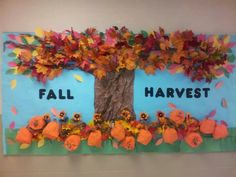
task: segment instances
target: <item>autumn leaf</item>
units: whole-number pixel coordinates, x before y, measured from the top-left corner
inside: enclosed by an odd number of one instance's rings
[[[6,141],[8,145],[11,145],[16,143],[14,139],[9,138],[8,137]]]
[[[78,74],[74,74],[73,76],[77,81],[82,82],[83,82],[83,78],[79,75]]]
[[[12,52],[18,57],[21,53],[22,49],[18,48],[15,48]]]
[[[38,141],[37,146],[39,148],[40,148],[44,146],[45,144],[45,140],[46,139],[42,138]]]
[[[25,36],[25,38],[28,44],[32,44],[34,42],[35,38],[32,36]]]
[[[15,89],[17,84],[17,83],[16,79],[12,80],[11,79],[10,85],[11,89]]]
[[[19,43],[22,43],[22,39],[21,36],[15,36],[15,40]]]
[[[92,73],[99,79],[101,79],[106,76],[106,73],[104,69],[97,69]]]
[[[15,123],[16,122],[12,121],[9,126],[9,129],[14,129],[15,127]]]
[[[48,79],[52,80],[53,79],[56,77],[59,77],[57,76],[61,75],[62,71],[62,68],[57,68],[59,69],[51,69],[49,75],[48,74]]]
[[[146,74],[155,74],[156,70],[156,67],[152,65],[149,65],[144,68]]]
[[[17,115],[17,110],[13,105],[11,108],[11,112],[15,115]]]
[[[20,145],[20,149],[23,149],[21,150],[26,149],[30,147],[30,144],[22,144]]]
[[[36,64],[35,66],[37,73],[42,73],[40,74],[46,75],[48,72],[48,67],[45,66],[40,64]]]
[[[216,109],[212,110],[206,117],[208,117],[213,118],[216,114]]]
[[[27,62],[31,61],[32,58],[32,54],[30,50],[22,50],[20,54],[22,61],[23,59],[26,63]]]
[[[225,98],[222,98],[221,102],[221,106],[224,108],[227,108],[228,106],[228,104]]]
[[[43,38],[44,36],[44,31],[40,28],[36,28],[35,31],[35,35],[39,37],[39,38]]]
[[[168,103],[168,106],[172,109],[177,109],[176,105],[172,103]]]
[[[51,108],[51,113],[55,116],[57,117],[59,113],[59,111],[55,108]]]
[[[134,70],[136,67],[135,61],[131,59],[126,59],[125,62],[127,71],[128,70]]]
[[[156,147],[157,146],[158,146],[162,144],[163,142],[163,138],[161,138],[159,139],[155,142]]]
[[[113,140],[112,145],[115,149],[118,149],[119,147],[118,142],[114,141]]]
[[[222,87],[224,83],[223,81],[220,81],[215,84],[215,88],[218,89]]]
[[[9,34],[8,37],[10,40],[15,40],[16,35],[14,34]]]
[[[9,62],[8,61],[8,66],[11,67],[16,67],[18,65],[13,61]]]
[[[173,45],[177,50],[178,51],[182,51],[183,50],[184,42],[182,38],[181,39],[181,35],[178,31],[174,33],[171,33],[170,36],[170,40]]]

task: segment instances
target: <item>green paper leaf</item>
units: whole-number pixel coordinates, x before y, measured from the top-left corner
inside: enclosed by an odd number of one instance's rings
[[[27,45],[28,45],[28,44],[27,40],[23,37],[21,37],[23,43]]]
[[[26,70],[21,74],[26,75],[27,75],[31,73],[31,70],[29,69],[27,70]]]
[[[230,55],[232,56],[229,56],[228,61],[232,63],[235,61],[236,57],[234,55]]]
[[[228,53],[232,53],[232,49],[230,47],[228,50]]]
[[[8,56],[11,57],[16,57],[16,54],[14,53],[9,53]]]
[[[16,69],[8,69],[6,72],[6,74],[14,74],[15,70]]]
[[[18,64],[22,62],[17,58],[13,60],[16,64]]]
[[[142,30],[141,33],[144,37],[145,38],[149,37],[148,36],[148,33],[146,31]]]

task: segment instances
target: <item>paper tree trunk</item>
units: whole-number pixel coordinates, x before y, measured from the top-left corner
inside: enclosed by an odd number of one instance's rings
[[[103,119],[107,120],[112,119],[116,119],[120,117],[120,113],[122,109],[126,108],[130,111],[133,118],[135,118],[135,114],[133,108],[133,89],[134,75],[134,71],[122,70],[121,72],[117,73],[107,73],[107,76],[101,80],[97,79],[95,81],[95,100],[94,104],[96,113],[100,113],[103,115]]]

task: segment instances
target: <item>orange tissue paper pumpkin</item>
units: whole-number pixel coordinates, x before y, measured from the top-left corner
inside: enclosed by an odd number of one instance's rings
[[[38,130],[42,129],[45,125],[46,123],[43,117],[41,116],[34,116],[36,117],[32,117],[29,121],[29,127],[33,130]]]
[[[77,149],[79,147],[81,140],[80,136],[78,135],[71,135],[67,137],[64,143],[64,147],[69,151],[73,151]]]
[[[42,133],[45,137],[52,140],[57,138],[59,136],[59,132],[60,126],[58,122],[54,121],[53,121],[49,123],[48,123],[46,127],[44,129]]]
[[[114,127],[112,128],[111,132],[111,136],[118,141],[122,141],[125,137],[125,130],[121,124],[117,122],[116,122]]]
[[[216,121],[212,119],[207,118],[203,120],[200,122],[200,132],[206,134],[212,134],[214,132],[216,124]]]
[[[227,125],[226,125],[222,123],[221,124],[217,124],[214,131],[213,136],[214,139],[221,139],[227,137],[228,135],[229,134]]]
[[[133,150],[135,147],[135,138],[132,136],[126,136],[128,137],[124,137],[126,138],[122,141],[121,146],[126,149],[129,150]]]
[[[164,130],[163,135],[163,141],[166,143],[171,144],[175,143],[178,139],[178,135],[176,130],[173,128],[166,128],[168,129]]]
[[[95,131],[90,133],[89,137],[88,138],[88,142],[87,142],[89,146],[97,147],[101,147],[102,143],[102,136],[101,131],[97,130]]]
[[[30,131],[26,128],[24,127],[25,128],[20,128],[17,133],[16,137],[16,141],[22,144],[31,144],[32,140],[32,135]]]
[[[185,119],[185,115],[183,111],[181,110],[176,110],[178,109],[171,111],[170,114],[170,119],[175,122],[175,123],[179,125],[183,123]]]
[[[137,142],[139,142],[141,144],[145,145],[149,144],[152,139],[152,135],[148,130],[142,129],[141,129],[138,135]]]
[[[199,146],[201,143],[202,145],[203,140],[200,134],[195,132],[191,132],[193,133],[189,133],[185,138],[185,141],[190,147],[195,148]]]

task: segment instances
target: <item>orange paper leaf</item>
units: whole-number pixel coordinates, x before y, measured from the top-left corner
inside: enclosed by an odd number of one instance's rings
[[[13,105],[11,108],[11,112],[15,115],[17,115],[17,110]]]
[[[157,146],[161,145],[163,143],[163,139],[161,138],[157,140],[155,144]]]
[[[51,108],[51,112],[54,116],[58,116],[59,113],[57,109],[53,108]]]
[[[172,109],[177,109],[176,105],[172,103],[168,103],[168,106]]]
[[[228,104],[225,98],[222,98],[221,102],[221,106],[224,108],[227,108],[228,106]]]

